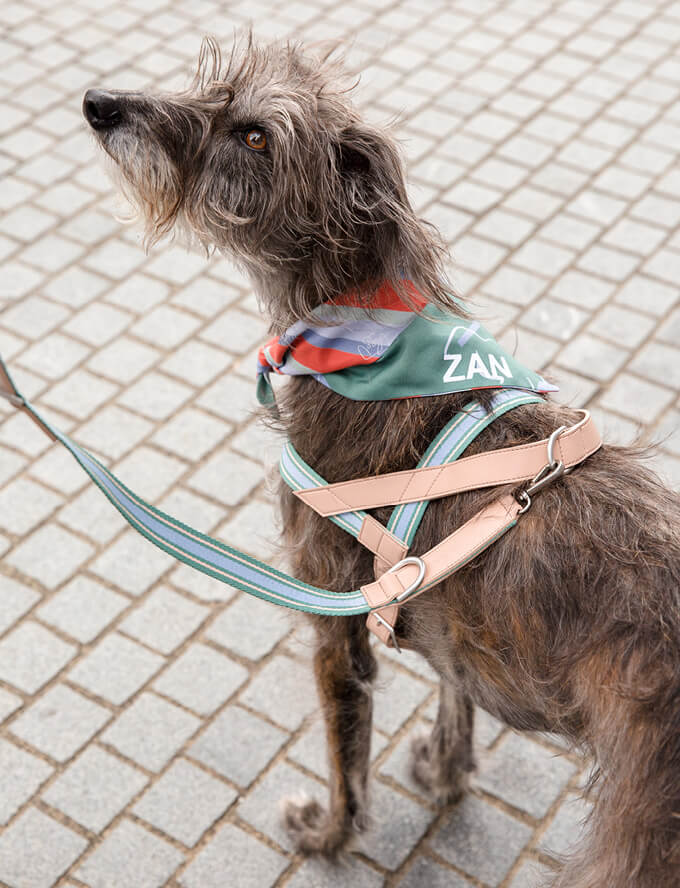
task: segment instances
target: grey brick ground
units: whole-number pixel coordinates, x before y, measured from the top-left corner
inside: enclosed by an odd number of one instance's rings
[[[216,779],[185,760],[181,759],[174,763],[157,782],[132,809],[135,814],[173,838],[187,846],[194,846],[208,828],[218,819],[237,797],[237,792],[223,782]]]
[[[0,349],[29,398],[159,507],[254,554],[274,557],[278,527],[270,480],[280,441],[254,421],[253,355],[267,328],[244,276],[224,260],[161,244],[146,254],[136,231],[119,223],[120,208],[79,112],[83,90],[90,86],[175,88],[185,83],[204,33],[215,33],[227,46],[234,30],[252,20],[259,36],[346,41],[348,64],[363,72],[356,100],[376,122],[396,116],[417,211],[440,226],[454,254],[453,276],[462,295],[472,295],[481,318],[520,359],[558,380],[561,401],[589,407],[612,440],[624,444],[639,434],[662,442],[654,463],[671,484],[680,485],[680,295],[679,69],[680,7],[674,0],[312,0],[202,0],[186,4],[175,0],[0,0]],[[489,715],[478,712],[475,735],[479,766],[472,793],[459,807],[436,809],[409,776],[408,754],[413,733],[430,729],[437,710],[436,677],[423,661],[381,650],[372,745],[375,828],[342,870],[294,856],[277,820],[278,796],[305,789],[323,799],[328,772],[322,722],[310,678],[311,636],[297,618],[179,565],[134,534],[89,484],[75,462],[0,401],[0,883],[11,888],[151,888],[397,886],[536,888],[578,835],[586,805],[576,799],[585,763],[550,737],[515,736]]]
[[[87,847],[87,840],[36,809],[29,807],[16,818],[0,837],[0,880],[12,888],[22,888],[29,885],[33,888],[49,888],[65,873]]]
[[[75,877],[93,888],[116,888],[122,884],[136,885],[140,888],[159,888],[164,885],[183,860],[182,853],[140,826],[123,819],[75,872]]]
[[[436,816],[433,811],[405,797],[388,786],[377,784],[373,792],[373,800],[375,808],[375,824],[370,836],[363,843],[364,853],[381,866],[388,870],[396,870],[406,860],[417,845]]]
[[[59,684],[52,687],[33,704],[13,720],[11,729],[14,734],[32,746],[60,762],[66,761],[92,737],[111,717],[110,711],[63,685]]]
[[[94,694],[116,705],[122,704],[132,696],[164,663],[163,658],[138,644],[117,634],[105,636],[69,673],[70,680]]]
[[[258,710],[269,717],[274,722],[292,731],[299,727],[303,720],[317,705],[313,684],[309,687],[309,675],[301,664],[287,656],[278,656],[268,662],[240,696],[241,701],[252,709]],[[276,688],[276,692],[272,695],[272,688]]]
[[[531,829],[525,824],[492,807],[489,803],[473,796],[468,796],[457,807],[432,839],[432,849],[445,859],[489,885],[500,885],[530,837]]]
[[[84,644],[93,641],[99,633],[127,607],[129,603],[125,597],[87,577],[77,576],[37,610],[41,620],[60,630],[67,635]]]
[[[93,744],[81,754],[41,796],[50,805],[66,814],[70,819],[94,832],[99,832],[111,822],[114,818],[148,782],[148,778],[138,770],[106,752]]]
[[[0,806],[0,820],[3,824],[8,822],[16,812],[51,774],[54,770],[52,766],[3,739],[0,743],[1,786],[2,790]]]
[[[290,630],[290,617],[285,613],[276,611],[266,603],[255,599],[251,601],[241,595],[235,603],[216,618],[206,632],[206,637],[237,655],[251,659],[258,659],[269,653],[274,647]]]
[[[184,743],[198,729],[200,722],[196,717],[153,694],[144,693],[127,709],[118,718],[103,735],[102,739],[133,761],[152,771],[158,772],[174,756]]]
[[[420,856],[415,861],[404,877],[398,883],[401,888],[421,888],[421,886],[428,886],[428,888],[468,888],[472,883],[459,874],[425,856]]]
[[[288,738],[286,734],[281,730],[239,707],[229,706],[217,717],[191,746],[188,754],[240,786],[247,787],[265,767]],[[253,744],[253,737],[257,742]]]
[[[278,808],[267,803],[267,799],[278,798],[303,797],[323,801],[325,788],[313,779],[285,763],[279,763],[267,773],[246,799],[240,802],[236,812],[238,816],[263,834],[272,837],[283,849],[292,850],[292,843],[281,823]]]
[[[215,836],[191,863],[180,878],[180,884],[186,888],[221,888],[226,884],[237,884],[246,888],[268,888],[276,883],[278,877],[287,866],[288,862],[285,857],[228,823],[221,827]]]
[[[518,809],[525,811],[537,819],[544,816],[576,771],[576,767],[569,761],[519,735],[512,734],[503,738],[494,748],[493,752],[485,758],[479,777],[479,785],[487,791],[501,798]]]
[[[579,839],[587,828],[586,823],[590,809],[590,805],[577,796],[568,796],[558,809],[548,827],[541,837],[540,846],[544,852],[554,857],[566,855],[569,850]]]
[[[213,713],[247,680],[249,673],[244,667],[204,644],[193,644],[154,682],[153,688],[200,715],[207,716]]]
[[[75,647],[63,641],[48,630],[34,622],[28,621],[18,626],[0,642],[0,679],[15,687],[28,693],[35,693],[59,672],[62,668],[76,653]]]

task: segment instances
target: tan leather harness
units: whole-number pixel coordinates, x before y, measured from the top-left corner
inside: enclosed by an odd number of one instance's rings
[[[588,411],[581,409],[582,419],[572,427],[562,427],[543,441],[481,453],[440,466],[419,468],[294,491],[296,496],[324,518],[347,512],[439,498],[467,491],[530,481],[531,485],[517,496],[508,493],[496,500],[422,556],[407,556],[407,549],[370,515],[357,538],[375,554],[374,565],[376,581],[360,588],[372,609],[367,618],[367,627],[384,642],[398,647],[395,631],[401,600],[411,600],[460,568],[506,532],[531,507],[531,498],[542,489],[565,475],[601,447],[601,437]]]

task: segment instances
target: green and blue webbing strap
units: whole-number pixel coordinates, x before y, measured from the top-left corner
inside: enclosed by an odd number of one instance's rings
[[[541,397],[524,391],[506,389],[494,395],[488,411],[476,401],[469,402],[447,424],[434,439],[416,467],[422,468],[450,463],[458,459],[479,434],[499,417],[510,410],[523,405],[543,401]],[[298,491],[328,484],[297,452],[291,443],[287,442],[283,449],[279,464],[281,476],[291,489]],[[396,537],[410,547],[430,501],[426,500],[407,503],[395,507],[386,527]],[[327,518],[356,538],[360,532],[367,513],[362,510],[343,512]]]
[[[264,600],[307,612],[340,616],[369,613],[371,608],[360,591],[338,593],[311,586],[269,566],[262,562],[190,527],[150,505],[128,488],[94,457],[47,421],[34,406],[20,394],[0,356],[0,391],[14,406],[26,410],[45,432],[65,447],[114,506],[134,529],[156,546],[178,560],[201,572]]]
[[[372,608],[360,590],[344,593],[329,591],[307,584],[190,527],[152,506],[124,485],[115,475],[84,449],[50,423],[17,389],[6,366],[0,356],[0,394],[16,407],[25,410],[44,432],[67,449],[96,485],[133,528],[157,547],[181,562],[205,574],[264,600],[306,612],[336,616],[345,616],[368,613]],[[444,445],[459,416],[441,432],[428,450],[431,459],[445,458],[466,440],[468,424],[461,421],[454,436]],[[361,512],[335,516],[350,528],[361,519]],[[522,393],[523,403],[540,400],[538,397]],[[418,526],[412,514],[408,521],[408,527]],[[314,483],[326,483],[314,473]],[[487,420],[479,414],[474,424]],[[450,445],[454,438],[457,443],[455,447]]]

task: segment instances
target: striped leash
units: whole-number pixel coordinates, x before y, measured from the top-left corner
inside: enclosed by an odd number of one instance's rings
[[[502,496],[471,519],[422,556],[404,558],[375,580],[354,591],[341,593],[319,588],[303,582],[186,525],[149,504],[123,484],[116,476],[83,448],[56,428],[20,393],[0,355],[0,395],[29,416],[46,435],[66,448],[95,484],[134,529],[156,546],[176,559],[205,574],[264,600],[306,612],[336,616],[371,614],[396,602],[401,603],[433,587],[473,559],[513,527],[529,506],[510,495]],[[581,462],[602,444],[586,411],[577,427],[579,448],[572,442],[567,469]],[[410,538],[409,528],[417,527],[418,515],[395,511],[397,516],[386,531],[398,539],[394,532],[404,524],[407,531],[403,539]],[[525,480],[530,480],[550,468],[543,459],[537,467],[535,451],[531,451],[532,458],[525,460]],[[454,417],[428,450],[427,455],[459,417]],[[553,435],[549,441],[540,442],[552,452],[555,444]],[[318,481],[305,492],[325,486],[319,475]],[[434,464],[430,461],[428,465],[414,471],[429,471]],[[388,496],[387,503],[398,501]],[[516,447],[498,453],[508,453]],[[369,483],[376,479],[361,479]]]

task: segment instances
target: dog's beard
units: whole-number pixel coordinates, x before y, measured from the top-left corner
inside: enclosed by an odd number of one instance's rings
[[[150,150],[143,140],[131,137],[124,131],[114,130],[99,140],[106,156],[105,168],[118,194],[124,199],[116,219],[125,224],[140,224],[144,232],[144,244],[147,249],[158,241],[176,231],[182,236],[182,240],[191,240],[190,232],[181,220],[181,209],[183,190],[177,169],[164,152]]]

